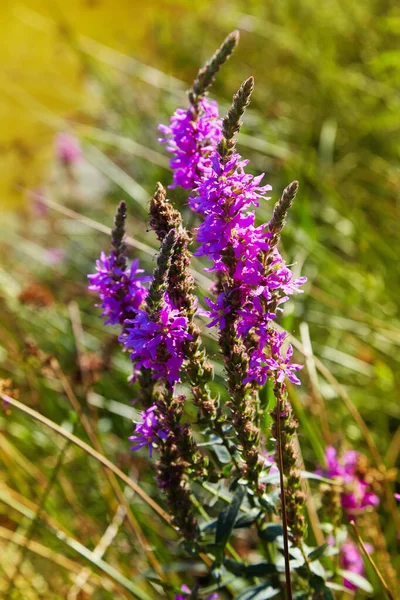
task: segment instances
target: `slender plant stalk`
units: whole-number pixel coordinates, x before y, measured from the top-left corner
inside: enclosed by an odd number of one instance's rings
[[[395,598],[384,579],[377,566],[370,555],[359,533],[356,523],[352,520],[350,523],[358,542],[362,550],[370,564],[380,582],[383,589],[389,599],[390,600],[395,600]]]
[[[281,396],[278,390],[276,397],[277,402],[276,409],[276,427],[278,451],[278,462],[281,496],[282,517],[283,533],[284,549],[285,567],[285,572],[287,599],[289,600],[293,600],[291,580],[289,551],[288,530],[286,503],[284,480],[284,470],[282,446],[280,421],[281,415]]]

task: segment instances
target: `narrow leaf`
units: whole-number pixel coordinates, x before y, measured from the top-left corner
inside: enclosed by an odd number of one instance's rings
[[[325,543],[311,551],[308,555],[308,560],[312,562],[313,561],[318,559],[324,555],[329,546],[329,543]]]
[[[245,528],[249,527],[256,521],[260,514],[261,514],[259,510],[256,509],[247,514],[245,514],[239,515],[235,522],[234,526],[235,530],[237,528]]]
[[[259,537],[264,540],[268,542],[273,542],[277,537],[282,535],[283,529],[282,531],[282,526],[278,524],[268,524],[264,526],[264,528],[260,531],[259,532]]]
[[[373,593],[373,587],[365,578],[360,575],[347,570],[339,570],[338,573],[345,579],[354,585],[361,590],[369,593]]]
[[[263,584],[255,587],[250,588],[239,594],[234,600],[267,600],[276,596],[280,593],[280,590],[272,587],[268,585]]]
[[[232,501],[229,507],[221,512],[218,517],[215,540],[216,546],[223,552],[225,546],[228,541],[232,531],[240,509],[243,500],[246,492],[245,488],[242,486],[238,486],[232,499]]]
[[[261,563],[254,564],[246,567],[245,571],[246,577],[261,577],[277,573],[277,569],[275,565],[271,563],[263,562],[259,562]]]

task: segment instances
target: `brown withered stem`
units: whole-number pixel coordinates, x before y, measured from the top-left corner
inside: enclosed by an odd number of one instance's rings
[[[252,76],[243,82],[237,93],[234,95],[232,105],[227,114],[224,118],[222,128],[223,137],[219,143],[217,149],[223,162],[226,163],[234,153],[236,147],[237,135],[242,125],[241,119],[246,109],[250,103],[250,98],[254,88],[254,77]]]
[[[204,95],[213,82],[217,73],[221,67],[229,58],[232,54],[239,41],[239,31],[237,30],[230,33],[208,62],[200,69],[191,89],[188,93],[189,101],[192,105],[196,105]]]

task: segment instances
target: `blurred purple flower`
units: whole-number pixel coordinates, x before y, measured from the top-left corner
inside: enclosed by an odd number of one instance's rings
[[[368,483],[360,477],[357,471],[358,452],[352,450],[345,452],[339,461],[336,449],[331,446],[327,446],[325,453],[327,467],[318,472],[330,478],[340,478],[344,484],[344,489],[341,495],[341,499],[343,510],[350,516],[354,518],[368,506],[377,506],[379,503],[379,498],[371,491]]]
[[[340,562],[343,569],[362,576],[364,572],[364,564],[363,559],[355,543],[348,539],[341,547],[340,556]],[[357,590],[356,586],[348,580],[344,579],[343,583],[345,587],[351,590]],[[366,544],[367,551],[371,553],[373,549],[370,544]]]
[[[57,159],[61,162],[66,165],[71,165],[79,162],[82,157],[82,151],[79,142],[77,138],[67,133],[60,133],[56,135],[55,144],[55,152]]]

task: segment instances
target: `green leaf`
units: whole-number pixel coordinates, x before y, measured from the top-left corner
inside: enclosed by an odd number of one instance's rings
[[[264,494],[263,495],[259,500],[261,506],[267,510],[271,513],[272,513],[276,512],[276,506],[272,499],[270,495]]]
[[[224,446],[220,445],[213,445],[212,449],[216,456],[218,460],[221,464],[229,464],[231,461],[231,456],[227,449]]]
[[[361,590],[369,593],[373,593],[373,588],[371,584],[362,576],[347,570],[339,570],[338,573],[345,579],[354,585]]]
[[[242,577],[245,575],[246,565],[243,563],[238,562],[233,560],[229,558],[224,558],[224,559],[223,563],[226,569],[232,573],[237,576]]]
[[[314,561],[309,564],[310,571],[326,580],[326,572],[324,568],[321,563],[317,560]]]
[[[278,524],[273,524],[269,523],[264,526],[262,530],[259,531],[259,537],[264,540],[268,542],[273,542],[277,537],[282,535],[283,531],[282,526]]]
[[[312,472],[305,471],[301,471],[301,476],[306,479],[309,479],[314,480],[336,486],[340,485],[338,482],[333,479],[327,478]]]
[[[229,478],[230,475],[234,465],[232,463],[228,464],[225,464],[222,468],[222,473],[225,478]]]
[[[277,573],[277,569],[275,565],[271,563],[261,562],[256,564],[252,565],[246,567],[245,571],[246,577],[261,577]]]
[[[234,600],[267,600],[276,596],[280,593],[280,589],[273,588],[269,585],[265,584],[250,588],[239,594]]]
[[[321,591],[323,590],[325,586],[325,582],[323,578],[320,576],[315,574],[310,578],[309,583],[312,588],[313,589],[317,591]]]
[[[308,560],[312,562],[313,561],[318,559],[324,555],[329,546],[329,543],[325,543],[311,551],[308,555]]]
[[[257,519],[261,513],[261,511],[256,509],[246,514],[239,515],[235,522],[234,526],[235,530],[237,528],[246,528],[251,526]]]
[[[235,524],[241,505],[246,493],[246,489],[242,486],[238,486],[235,492],[231,503],[228,508],[222,511],[218,516],[215,539],[215,544],[217,548],[217,554],[216,561],[218,565],[221,562],[224,550]]]

